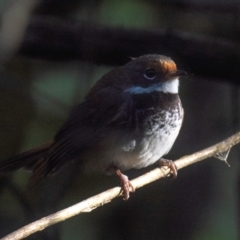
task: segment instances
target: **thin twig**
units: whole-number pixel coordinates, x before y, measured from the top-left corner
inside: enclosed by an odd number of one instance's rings
[[[65,209],[57,212],[34,222],[29,224],[10,234],[1,239],[4,240],[16,240],[25,238],[30,235],[38,231],[41,231],[49,226],[65,220],[69,218],[79,214],[83,212],[89,212],[98,207],[110,202],[110,201],[119,196],[120,187],[115,187],[81,202]],[[225,152],[235,145],[240,142],[240,131],[235,134],[219,143],[212,146],[203,150],[181,158],[175,161],[177,168],[180,169],[197,162],[216,155],[220,153]],[[161,168],[157,168],[131,181],[132,185],[137,189],[158,179],[165,177],[169,174],[169,170],[163,167]]]

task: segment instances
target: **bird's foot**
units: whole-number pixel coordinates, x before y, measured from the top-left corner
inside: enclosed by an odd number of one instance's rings
[[[159,162],[159,166],[161,167],[163,166],[167,166],[171,171],[172,172],[168,175],[171,175],[174,180],[177,176],[177,167],[173,161],[171,160],[161,158],[158,162]]]
[[[126,175],[122,174],[120,170],[116,168],[115,167],[115,171],[117,175],[120,179],[121,183],[121,189],[120,193],[123,195],[123,199],[126,200],[128,200],[130,196],[130,192],[135,192],[135,188],[134,187],[128,179],[128,177]]]

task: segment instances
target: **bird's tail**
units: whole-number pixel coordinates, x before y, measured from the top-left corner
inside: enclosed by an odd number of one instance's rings
[[[22,153],[18,155],[8,159],[1,161],[0,162],[0,173],[7,173],[21,168],[32,169],[35,163],[46,154],[52,145],[53,142],[49,142],[41,146]]]

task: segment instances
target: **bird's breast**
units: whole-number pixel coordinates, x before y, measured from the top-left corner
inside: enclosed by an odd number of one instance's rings
[[[130,132],[116,133],[106,138],[102,143],[105,147],[99,150],[89,154],[95,154],[95,157],[91,156],[87,162],[91,165],[90,169],[93,170],[93,165],[98,170],[104,171],[109,168],[110,165],[114,165],[123,171],[133,168],[142,168],[150,165],[154,163],[164,155],[168,153],[175,141],[177,137],[182,124],[183,116],[183,110],[180,103],[169,110],[155,111],[153,109],[149,109],[147,118],[145,112],[145,118],[143,112],[139,112],[139,117],[134,130]]]
[[[136,168],[142,168],[150,165],[154,163],[166,154],[167,154],[172,147],[179,133],[182,124],[183,116],[182,106],[178,105],[170,110],[164,110],[151,115],[143,122],[141,128],[137,131],[141,132],[140,138],[136,140],[136,145],[133,151],[131,152],[130,151],[128,160],[123,160],[123,158],[120,160],[118,162],[119,167],[123,169]],[[134,155],[134,157],[131,157],[131,153]]]

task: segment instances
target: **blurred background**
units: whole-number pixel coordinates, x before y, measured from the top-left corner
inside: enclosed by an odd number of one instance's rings
[[[239,89],[240,81],[240,2],[236,0],[121,0],[0,0],[1,23],[0,31],[0,159],[4,159],[47,142],[51,140],[74,106],[81,102],[92,85],[105,73],[115,67],[127,63],[130,58],[150,53],[163,54],[172,57],[180,69],[186,70],[191,73],[188,78],[181,81],[180,93],[185,112],[184,124],[176,143],[166,158],[175,159],[212,145],[238,131],[240,126],[240,93]],[[134,240],[151,239],[172,240],[239,239],[240,213],[239,201],[240,193],[240,181],[239,168],[240,148],[238,144],[231,150],[228,160],[231,167],[213,158],[183,169],[175,181],[161,180],[136,191],[126,202],[119,198],[108,204],[91,212],[79,215],[31,236],[27,239],[86,240],[91,239]],[[54,177],[47,179],[30,191],[26,187],[30,173],[20,170],[10,175],[0,177],[0,238],[32,221],[62,209],[119,184],[117,177],[97,176],[82,176],[80,172],[70,167]],[[138,176],[157,166],[145,169],[126,172],[130,179]]]

